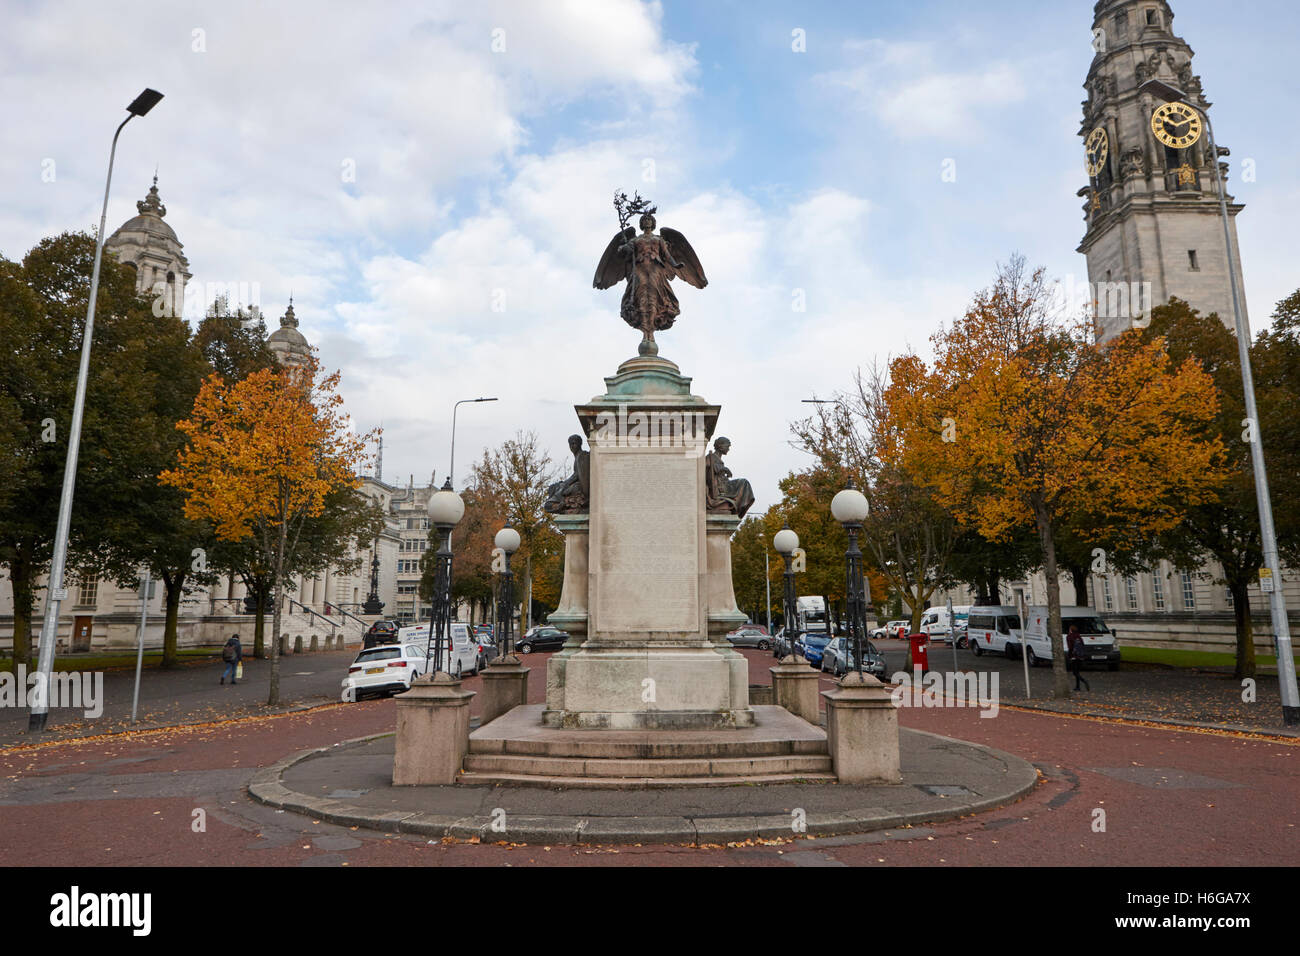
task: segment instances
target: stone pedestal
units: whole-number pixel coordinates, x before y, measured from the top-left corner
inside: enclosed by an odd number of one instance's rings
[[[529,668],[522,666],[519,658],[513,654],[493,660],[481,674],[483,683],[481,707],[480,726],[484,726],[515,707],[526,704]]]
[[[409,690],[397,697],[396,751],[393,774],[393,785],[430,785],[453,784],[468,750],[470,716],[469,703],[474,694],[461,689],[461,682],[444,674],[416,679]]]
[[[725,632],[743,621],[731,589],[729,539],[738,519],[705,513],[705,452],[720,410],[690,392],[690,382],[673,363],[655,356],[640,356],[623,363],[615,375],[606,379],[606,393],[576,408],[590,447],[591,489],[588,526],[573,518],[559,522],[566,535],[567,568],[561,606],[549,619],[575,636],[548,666],[546,724],[553,727],[711,729],[752,726],[746,661],[725,642]],[[585,566],[587,578],[585,590],[575,578]]]
[[[812,669],[802,656],[785,657],[781,662],[770,668],[775,703],[814,725],[820,724],[820,709],[818,695],[820,672]]]
[[[901,783],[897,710],[885,685],[871,675],[851,672],[838,682],[835,690],[822,693],[827,701],[827,738],[834,770],[839,782],[844,784]]]

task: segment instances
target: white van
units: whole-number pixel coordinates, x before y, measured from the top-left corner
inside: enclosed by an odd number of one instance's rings
[[[476,673],[480,658],[478,641],[467,623],[452,621],[451,626],[449,647],[444,641],[443,666],[436,666],[434,661],[430,661],[430,673],[442,670],[458,678],[467,673]],[[430,622],[426,622],[401,628],[398,633],[398,642],[404,644],[417,643],[427,648],[427,654],[434,655],[434,650],[428,647]]]
[[[1000,653],[1010,656],[1018,655],[1023,637],[1023,628],[1018,609],[1013,606],[973,606],[968,609],[967,630],[968,646],[978,656],[987,653]]]
[[[1110,670],[1118,670],[1121,654],[1114,634],[1108,627],[1095,609],[1085,606],[1062,606],[1060,610],[1062,630],[1060,640],[1067,653],[1066,636],[1071,626],[1076,626],[1085,645],[1085,663],[1106,663]],[[1026,612],[1025,638],[1027,643],[1027,655],[1031,664],[1041,661],[1051,663],[1052,649],[1048,637],[1048,607],[1044,606],[1030,606]]]
[[[958,639],[965,638],[968,616],[971,606],[953,606],[950,620],[947,605],[926,609],[921,620],[920,630],[928,635],[931,642],[951,642],[955,632]]]

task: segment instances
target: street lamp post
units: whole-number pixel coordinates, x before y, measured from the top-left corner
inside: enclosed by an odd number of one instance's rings
[[[370,590],[366,601],[361,605],[362,613],[369,615],[378,615],[382,613],[384,606],[378,595],[378,581],[380,565],[378,553],[378,538],[376,537],[372,545],[372,552],[370,582]]]
[[[846,601],[850,640],[853,650],[853,668],[858,674],[858,681],[862,680],[864,642],[867,611],[870,599],[862,568],[862,554],[859,548],[857,536],[869,511],[868,501],[850,479],[848,487],[835,495],[831,503],[832,516],[843,525],[849,535],[849,546],[846,552]]]
[[[430,497],[427,508],[431,522],[440,534],[440,544],[435,556],[435,569],[428,645],[426,650],[425,673],[429,672],[430,656],[437,655],[436,676],[448,680],[453,679],[443,666],[450,668],[450,652],[444,658],[444,647],[450,650],[450,630],[452,603],[451,593],[452,579],[452,553],[450,543],[451,531],[463,516],[465,508],[464,501],[453,491],[449,475],[441,490]]]
[[[29,732],[43,732],[48,719],[48,696],[61,602],[65,600],[64,575],[85,398],[96,305],[105,236],[107,208],[117,141],[123,128],[133,117],[146,115],[164,96],[147,87],[127,108],[128,115],[117,128],[112,141],[105,191],[92,274],[77,383],[71,420],[53,553],[47,587],[47,596],[40,639],[37,675],[29,718]]]
[[[768,635],[772,636],[771,613],[771,595],[769,554],[765,532],[759,532],[758,536],[764,543],[765,578],[766,596],[766,624]]]
[[[455,442],[456,420],[458,409],[460,404],[471,403],[494,402],[498,400],[496,397],[480,397],[474,399],[458,400],[453,407],[453,420],[451,436],[451,448],[450,463],[448,477],[449,482],[454,482],[454,454]]]
[[[790,654],[784,663],[798,663],[805,662],[795,647],[792,625],[796,614],[796,602],[794,576],[792,561],[794,553],[799,547],[798,535],[789,527],[788,520],[782,529],[774,536],[773,545],[782,556],[784,563],[783,586],[783,597],[784,633],[790,644]]]
[[[504,560],[503,569],[500,579],[500,591],[498,605],[498,623],[501,633],[498,637],[498,644],[501,649],[500,659],[503,659],[512,653],[513,584],[513,575],[510,563],[511,555],[517,551],[521,542],[519,532],[507,521],[506,525],[497,533],[494,540],[495,546],[501,550]]]
[[[1232,238],[1224,185],[1218,162],[1218,152],[1209,115],[1186,101],[1184,91],[1153,78],[1142,84],[1138,90],[1168,102],[1178,102],[1198,112],[1205,122],[1213,176],[1216,183],[1225,242],[1226,264],[1229,277],[1247,418],[1253,426],[1251,454],[1258,511],[1260,520],[1263,563],[1271,589],[1268,593],[1273,629],[1284,724],[1288,726],[1300,725],[1300,690],[1297,683],[1286,601],[1282,589],[1279,557],[1269,491],[1249,353],[1251,334],[1240,305],[1240,295],[1234,263]]]

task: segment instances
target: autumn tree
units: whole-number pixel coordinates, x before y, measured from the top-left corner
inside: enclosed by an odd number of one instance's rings
[[[1226,450],[1226,480],[1203,502],[1187,508],[1182,521],[1156,535],[1147,551],[1151,559],[1166,558],[1179,568],[1201,568],[1211,558],[1221,570],[1215,582],[1224,585],[1232,596],[1236,636],[1235,674],[1240,679],[1257,673],[1248,587],[1256,581],[1264,559],[1252,466],[1237,339],[1215,314],[1201,315],[1182,300],[1173,299],[1154,309],[1146,338],[1163,339],[1174,360],[1194,362],[1214,383],[1219,405],[1217,415],[1203,425],[1203,438],[1220,441]],[[1259,422],[1274,501],[1278,539],[1294,554],[1300,535],[1300,516],[1296,504],[1300,491],[1300,431],[1296,428],[1294,410],[1300,402],[1300,345],[1294,325],[1287,325],[1287,302],[1280,303],[1273,330],[1260,335],[1251,349],[1252,368],[1256,368]],[[1300,302],[1300,292],[1291,299]]]
[[[1038,531],[1047,585],[1050,634],[1061,635],[1059,568],[1055,539],[1065,515],[1093,511],[1097,534],[1136,545],[1144,535],[1166,530],[1182,519],[1187,508],[1207,500],[1220,480],[1221,442],[1203,437],[1203,427],[1218,411],[1212,379],[1193,361],[1174,362],[1162,338],[1147,339],[1133,329],[1100,346],[1092,340],[1088,323],[1053,311],[1041,268],[1030,274],[1019,256],[1001,268],[993,285],[977,294],[963,317],[931,337],[935,358],[930,365],[914,354],[893,361],[886,401],[896,421],[898,439],[885,456],[934,490],[937,500],[990,539],[1000,540],[1031,520]],[[1069,697],[1064,649],[1053,639],[1054,695]]]
[[[522,584],[525,595],[531,594],[533,599],[525,614],[527,619],[521,626],[530,625],[535,612],[554,608],[558,603],[560,574],[563,557],[563,539],[544,506],[548,486],[557,479],[556,469],[548,452],[541,448],[536,433],[521,431],[494,449],[485,449],[480,460],[472,466],[471,484],[483,494],[497,502],[520,535],[522,544],[513,561],[522,563]],[[490,540],[499,529],[499,525],[484,536]]]
[[[217,537],[231,542],[253,537],[275,589],[272,635],[279,635],[284,591],[300,547],[305,524],[324,513],[329,496],[341,489],[357,489],[361,484],[356,472],[375,433],[359,436],[352,432],[342,410],[343,399],[336,391],[341,374],[322,375],[314,357],[300,368],[258,370],[240,381],[228,384],[215,374],[203,383],[190,417],[176,425],[188,439],[175,468],[164,473],[160,480],[185,492],[187,517],[212,522]],[[272,639],[269,707],[279,704],[279,641]]]
[[[919,629],[921,617],[935,591],[951,582],[949,566],[956,530],[954,515],[937,502],[931,490],[885,456],[885,451],[897,442],[897,428],[885,399],[888,380],[884,368],[874,364],[855,373],[853,389],[818,407],[817,415],[793,425],[797,446],[819,458],[821,470],[833,477],[827,490],[832,497],[852,477],[868,498],[870,509],[862,531],[862,543],[869,564],[881,575],[891,593],[898,595],[909,610],[912,631]],[[883,591],[872,589],[875,600],[883,602]]]

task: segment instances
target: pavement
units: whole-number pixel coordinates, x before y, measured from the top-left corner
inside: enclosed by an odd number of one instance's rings
[[[715,844],[570,845],[376,831],[265,806],[249,799],[248,788],[258,773],[293,754],[393,731],[397,706],[391,699],[328,705],[294,713],[83,739],[44,741],[0,750],[0,865],[316,866],[411,865],[812,866],[1073,865],[1096,866],[1291,866],[1300,856],[1300,802],[1295,799],[1298,754],[1296,740],[1199,728],[1188,730],[1002,707],[992,720],[963,708],[901,708],[900,725],[986,746],[1027,761],[1038,771],[1037,786],[1004,806],[959,817],[836,836],[796,834]],[[530,700],[542,700],[545,654],[532,654]],[[772,657],[746,650],[753,683],[764,682]]]
[[[338,824],[435,837],[535,843],[724,843],[803,834],[829,836],[906,826],[956,817],[1008,803],[1033,789],[1039,780],[1035,768],[1025,761],[989,747],[965,743],[917,730],[900,731],[901,784],[866,786],[808,783],[700,788],[565,790],[499,786],[392,786],[395,737],[389,733],[298,753],[253,776],[249,794],[260,802]]]

